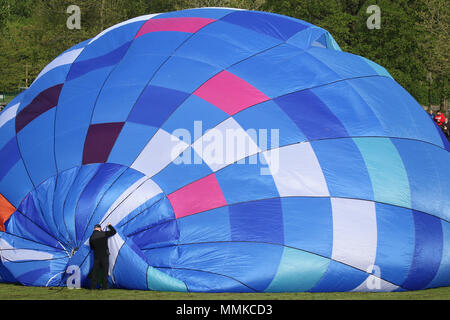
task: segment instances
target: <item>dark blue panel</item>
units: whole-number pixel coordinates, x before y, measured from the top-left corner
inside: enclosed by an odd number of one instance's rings
[[[324,257],[331,257],[332,252],[333,232],[332,210],[330,198],[313,198],[290,197],[281,199],[283,213],[284,235],[284,245],[300,249],[320,255]]]
[[[378,203],[376,203],[377,232],[377,253],[375,265],[379,266],[382,278],[397,285],[401,285],[407,277],[413,260],[414,250],[414,224],[412,210]]]
[[[247,11],[237,11],[221,19],[223,21],[239,25],[253,30],[262,33],[266,34],[284,41],[286,40],[298,32],[307,28],[308,27],[297,20],[290,18],[278,15],[268,13]]]
[[[297,125],[309,140],[313,140],[326,138],[347,137],[349,136],[347,131],[343,125],[324,103],[310,90],[305,90],[277,98],[274,100],[288,115]]]
[[[132,42],[130,41],[112,51],[102,56],[82,61],[74,62],[70,71],[67,77],[67,82],[82,76],[85,74],[98,69],[115,65],[120,61],[125,54]]]
[[[172,220],[167,222],[159,224],[151,228],[130,236],[134,243],[140,248],[145,249],[166,246],[175,245],[178,241],[179,233],[176,220]]]
[[[368,276],[368,274],[364,272],[341,263],[332,260],[329,265],[328,269],[322,279],[318,283],[315,287],[310,290],[312,292],[343,292],[350,291],[354,289],[360,285]]]
[[[16,136],[14,136],[0,151],[0,164],[1,162],[0,171],[0,181],[8,172],[17,162],[20,158],[20,154],[18,148]]]
[[[414,222],[415,226],[415,247],[413,260],[409,275],[401,287],[411,290],[418,290],[423,289],[432,281],[438,270],[441,262],[443,243],[443,236],[441,223],[440,219],[436,218],[424,213],[413,211]]]
[[[359,150],[352,139],[335,139],[333,140],[325,140],[312,142],[311,144],[317,157],[325,177],[330,195],[334,197],[355,198],[369,200],[373,200],[374,196],[372,188],[372,184],[363,158]]]
[[[172,113],[188,96],[188,94],[180,91],[156,86],[148,86],[139,99],[130,114],[129,121],[148,125],[156,127],[160,127]]]
[[[281,202],[279,198],[269,199],[236,204],[229,206],[232,241],[257,241],[270,243],[283,244],[284,242],[283,219],[282,215]]]

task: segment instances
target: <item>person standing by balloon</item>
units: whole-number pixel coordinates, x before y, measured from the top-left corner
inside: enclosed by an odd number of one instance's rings
[[[91,285],[91,289],[95,289],[97,287],[98,277],[98,273],[101,272],[102,276],[102,289],[104,290],[108,288],[108,277],[109,261],[108,238],[116,234],[115,228],[110,224],[108,224],[109,231],[102,231],[101,226],[98,224],[94,226],[94,231],[90,237],[89,242],[91,248],[94,252],[94,263],[92,271]]]

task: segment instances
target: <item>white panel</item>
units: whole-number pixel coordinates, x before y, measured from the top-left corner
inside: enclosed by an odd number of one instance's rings
[[[91,40],[89,43],[90,44],[92,43],[107,33],[113,30],[128,24],[136,22],[148,20],[160,14],[161,13],[157,13],[155,14],[151,14],[138,17],[128,20],[113,26],[103,31]]]
[[[279,193],[281,197],[294,196],[329,196],[329,193],[325,178],[319,163],[310,143],[299,143],[274,149],[263,152],[273,177]]]
[[[120,250],[125,242],[122,238],[121,236],[116,233],[117,234],[113,236],[108,238],[108,248],[110,253],[109,258],[109,268],[108,272],[112,279],[113,283],[115,283],[115,281],[113,273],[114,267]]]
[[[64,65],[70,64],[74,62],[84,49],[84,48],[74,50],[70,51],[63,54],[58,57],[45,67],[34,81],[35,82],[42,76],[46,73],[55,68]]]
[[[20,105],[20,103],[18,103],[13,106],[5,110],[0,116],[0,128],[5,124],[12,119],[16,117],[17,111]]]
[[[351,291],[356,292],[391,292],[399,288],[398,287],[398,286],[379,278],[374,276],[375,275],[369,275],[363,283],[362,283],[356,288]]]
[[[111,212],[117,208],[127,197],[141,185],[150,178],[144,176],[132,185],[117,198],[107,211],[101,220],[101,225],[106,226],[103,221],[109,216]]]
[[[16,249],[3,239],[0,239],[0,245],[1,259],[3,262],[14,261],[18,261],[41,260],[48,260],[53,258],[53,255],[47,252],[28,249]]]
[[[148,177],[152,177],[163,169],[179,156],[189,145],[160,128],[157,132],[144,148],[139,156],[130,167],[143,173]]]
[[[332,198],[333,226],[333,240],[332,259],[338,261],[365,271],[373,267],[376,258],[377,238],[377,234],[376,211],[374,202],[350,199],[344,199]]]
[[[232,118],[229,118],[213,128],[209,130],[200,138],[191,145],[196,152],[211,169],[214,173],[215,172],[235,162],[256,154],[261,151],[248,133]]]
[[[105,226],[109,223],[116,225],[124,218],[130,213],[150,199],[159,194],[163,192],[153,180],[149,179],[137,189],[128,196],[102,223],[102,226]]]

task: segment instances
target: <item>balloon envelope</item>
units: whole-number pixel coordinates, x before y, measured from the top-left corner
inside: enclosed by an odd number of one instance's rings
[[[404,291],[450,285],[450,178],[448,142],[419,104],[379,65],[363,57],[343,52],[328,31],[300,20],[271,13],[222,8],[203,8],[143,16],[121,23],[61,54],[41,72],[31,87],[14,99],[0,115],[0,279],[32,286],[67,286],[78,275],[81,285],[88,286],[93,257],[88,240],[95,224],[113,224],[119,233],[109,240],[109,284],[117,288],[171,291],[230,292]]]

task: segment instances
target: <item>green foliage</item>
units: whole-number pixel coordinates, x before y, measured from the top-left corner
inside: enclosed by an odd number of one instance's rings
[[[19,0],[0,0],[0,91],[12,91],[24,86],[26,81],[26,65],[29,65],[29,84],[44,67],[63,51],[80,42],[93,37],[104,29],[123,21],[140,15],[199,7],[229,7],[268,11],[298,18],[319,26],[329,31],[343,50],[366,57],[385,67],[402,86],[407,90],[422,104],[428,104],[428,87],[427,74],[431,72],[434,80],[431,85],[431,96],[433,105],[441,103],[449,97],[449,66],[448,7],[443,0],[150,0]],[[66,11],[71,4],[77,4],[81,10],[81,30],[69,30],[66,25],[69,15]],[[381,29],[368,29],[366,23],[370,15],[367,11],[368,6],[376,4],[381,8]]]

